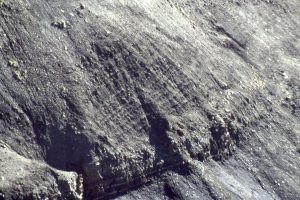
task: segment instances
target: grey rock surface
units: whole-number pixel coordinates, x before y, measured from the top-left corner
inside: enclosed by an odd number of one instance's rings
[[[300,0],[227,0],[221,1],[203,0],[199,1],[161,0],[88,0],[84,1],[32,0],[0,0],[0,177],[0,200],[33,199],[123,199],[225,199],[277,199],[296,200],[300,198]]]

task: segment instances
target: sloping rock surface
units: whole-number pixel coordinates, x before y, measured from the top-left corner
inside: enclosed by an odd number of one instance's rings
[[[156,199],[278,199],[295,200],[300,198],[300,0],[227,0],[221,1],[203,0],[199,1],[161,0],[88,0],[84,1],[34,0],[0,0],[0,199],[10,200],[23,199]]]

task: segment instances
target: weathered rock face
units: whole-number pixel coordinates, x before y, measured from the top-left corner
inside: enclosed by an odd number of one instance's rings
[[[300,6],[299,0],[259,0],[253,1],[227,0],[220,3],[210,0],[199,1],[159,0],[111,0],[99,1],[95,0],[79,1],[5,0],[0,2],[0,68],[0,199],[107,199],[111,198],[128,199],[298,199],[300,195]]]

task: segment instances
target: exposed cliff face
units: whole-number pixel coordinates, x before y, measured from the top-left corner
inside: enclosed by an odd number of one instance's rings
[[[129,199],[297,199],[300,195],[300,66],[300,4],[298,0],[279,1],[275,0],[240,1],[228,0],[219,3],[209,0],[200,1],[154,0],[137,1],[133,0],[79,1],[5,0],[0,9],[0,142],[0,199],[106,199],[110,198]]]

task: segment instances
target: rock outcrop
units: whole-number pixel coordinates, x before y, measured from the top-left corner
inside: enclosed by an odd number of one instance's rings
[[[0,0],[0,173],[0,199],[10,200],[23,199],[138,199],[299,199],[300,193],[300,5],[299,0],[248,0],[201,1],[157,0],[103,0],[70,1],[46,0]]]

